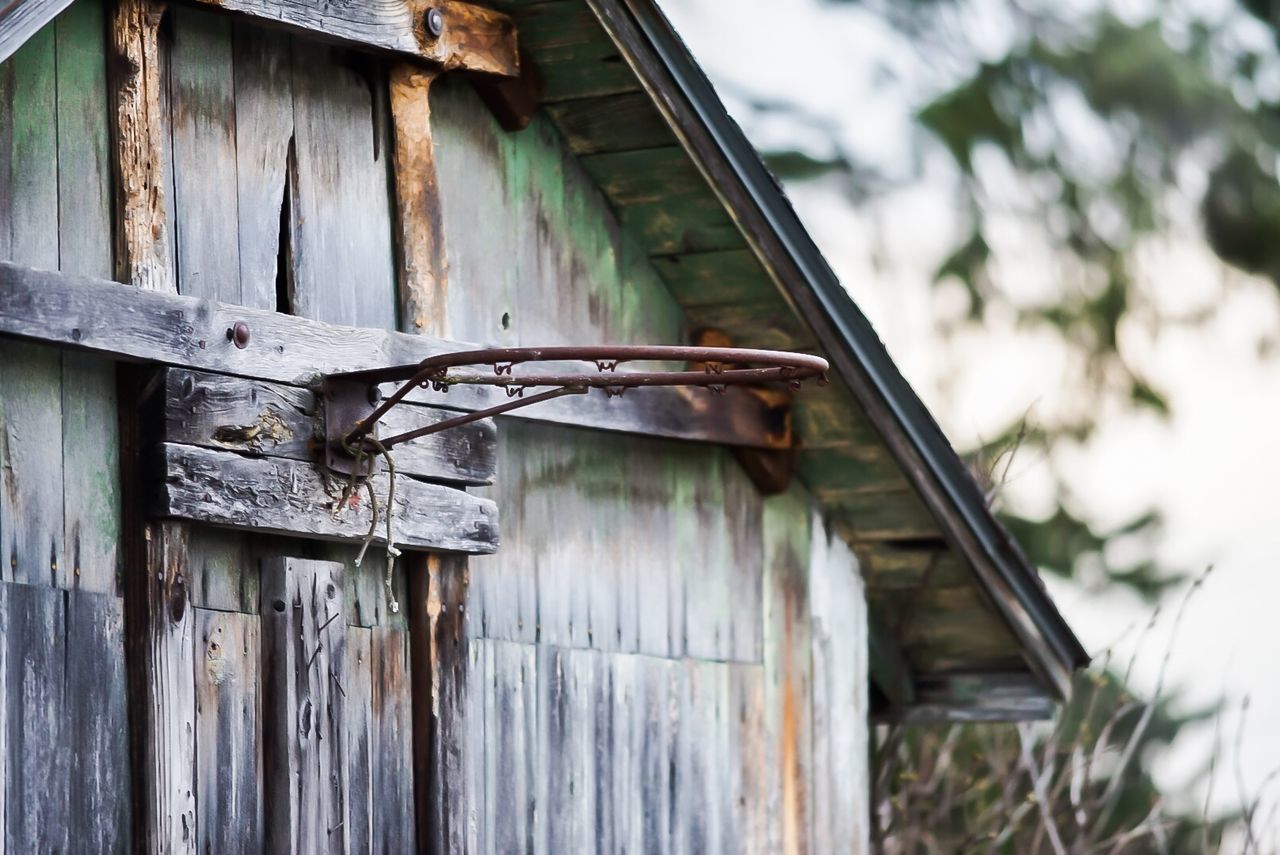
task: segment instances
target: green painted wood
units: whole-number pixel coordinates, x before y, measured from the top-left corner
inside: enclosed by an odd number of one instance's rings
[[[616,206],[624,206],[648,203],[674,203],[714,197],[702,175],[679,146],[669,146],[642,150],[589,155],[581,158],[582,166],[596,182],[609,200]]]
[[[677,144],[676,138],[645,92],[558,102],[548,105],[546,109],[553,122],[563,135],[571,151],[578,155],[652,148]]]
[[[56,19],[58,160],[59,269],[72,273],[108,278],[113,275],[108,94],[106,70],[104,4],[95,0],[73,4]],[[62,436],[64,532],[68,563],[66,585],[110,594],[117,590],[121,513],[119,480],[117,399],[114,366],[110,361],[66,352],[62,356]]]
[[[828,505],[831,514],[842,534],[860,542],[916,540],[920,539],[939,540],[943,537],[932,517],[913,492],[875,492],[846,495]]]
[[[640,85],[609,39],[602,31],[589,6],[581,2],[502,3],[497,6],[512,15],[516,23],[522,52],[530,57],[544,83],[542,97],[544,103],[641,91]]]
[[[237,185],[236,120],[231,18],[191,8],[176,7],[170,11],[172,41],[170,47],[169,84],[174,186],[173,205],[176,229],[174,236],[179,293],[241,304]]]
[[[731,304],[770,302],[779,298],[778,291],[751,251],[745,248],[713,252],[663,255],[653,258],[652,262],[677,301],[684,307],[716,307]]]
[[[0,343],[0,559],[3,579],[64,585],[65,552],[62,483],[61,355],[56,350],[8,341]],[[9,259],[19,263],[51,269],[58,268],[57,95],[55,27],[47,26],[37,33],[7,61],[6,90],[3,100],[11,109],[0,117],[0,124],[8,125],[8,210],[3,218],[9,228]]]
[[[860,409],[841,386],[834,382],[824,386],[807,383],[801,395],[797,396],[793,410],[793,429],[805,449],[813,450],[831,447],[842,448],[850,445],[864,447],[882,445],[879,436]]]
[[[960,587],[975,584],[973,572],[963,562],[943,541],[932,543],[888,542],[868,543],[859,547],[859,554],[869,588],[880,590],[916,590],[922,587]]]
[[[713,328],[726,333],[735,344],[767,349],[812,352],[818,349],[813,335],[791,311],[789,305],[778,295],[766,302],[693,307],[686,311],[686,320],[690,329]]]
[[[672,202],[653,202],[624,205],[617,208],[617,214],[622,225],[651,255],[698,252],[710,252],[741,248],[746,244],[737,227],[714,197],[705,194]]]
[[[861,494],[900,491],[910,489],[900,470],[881,445],[810,449],[803,446],[797,456],[796,471],[814,496],[823,502],[838,502]]]

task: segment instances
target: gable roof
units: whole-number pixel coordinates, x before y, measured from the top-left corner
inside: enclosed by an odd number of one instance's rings
[[[795,430],[801,442],[798,472],[836,530],[853,545],[862,565],[877,630],[872,637],[873,675],[883,692],[881,716],[902,719],[1028,718],[1047,715],[1068,690],[1071,671],[1088,663],[1087,655],[1053,604],[1023,552],[990,511],[977,485],[803,227],[780,187],[723,106],[710,83],[653,0],[497,0],[517,22],[521,46],[546,83],[540,103],[611,203],[623,225],[644,249],[692,324],[718,327],[733,336],[735,344],[819,352],[831,361],[835,383],[822,392],[809,391],[795,402]],[[16,0],[0,8],[0,62],[68,4],[69,0]]]

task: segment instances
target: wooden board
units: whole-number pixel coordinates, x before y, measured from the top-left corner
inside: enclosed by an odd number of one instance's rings
[[[253,17],[261,22],[280,25],[326,41],[342,41],[361,47],[400,53],[439,64],[446,68],[509,76],[519,73],[515,29],[508,17],[478,5],[454,0],[438,0],[433,6],[444,15],[445,29],[437,39],[429,36],[421,19],[424,8],[403,2],[370,4],[352,0],[342,0],[319,6],[305,2],[272,3],[265,0],[199,0],[213,7]]]
[[[361,540],[367,535],[372,517],[365,489],[335,516],[343,485],[329,481],[311,464],[279,458],[247,458],[235,453],[164,443],[157,451],[157,480],[150,507],[158,517],[192,520],[232,528],[337,540]],[[395,541],[400,547],[486,553],[497,549],[497,509],[494,503],[453,488],[423,482],[409,477],[397,477],[393,512]],[[384,473],[371,480],[372,490],[386,506],[388,475]],[[379,525],[373,540],[385,544],[387,531]]]
[[[265,822],[267,851],[287,853],[346,851],[349,786],[346,723],[347,627],[343,615],[342,566],[336,563],[283,558],[263,563],[262,608]]]
[[[261,657],[258,615],[195,609],[194,623],[196,708],[195,737],[196,765],[196,831],[198,852],[253,853],[262,851],[264,837],[262,735],[258,712],[261,694],[259,666]]]
[[[188,297],[148,292],[112,283],[34,270],[0,262],[0,334],[28,337],[126,359],[151,361],[305,386],[324,373],[415,363],[431,355],[465,349],[468,345],[375,330],[340,327],[249,308],[232,307]],[[652,389],[612,400],[600,393],[561,399],[518,411],[513,418],[574,425],[614,431],[754,447],[777,447],[781,438],[769,432],[763,403],[750,394],[711,395],[700,389]],[[459,387],[450,394],[414,393],[413,400],[454,409],[478,409],[506,399],[500,391]],[[247,322],[252,332],[249,347],[238,350],[226,334],[239,321]]]
[[[322,413],[317,395],[307,389],[182,369],[168,369],[156,393],[163,393],[163,437],[176,443],[305,461],[314,460],[317,437],[323,434]],[[496,463],[496,430],[491,420],[484,420],[405,443],[391,451],[398,473],[460,484],[486,484],[492,481]],[[408,404],[392,409],[380,424],[379,435],[387,436],[433,424],[457,414]]]

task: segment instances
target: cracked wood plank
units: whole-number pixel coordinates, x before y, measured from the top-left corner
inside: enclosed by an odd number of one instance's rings
[[[274,853],[346,852],[349,780],[346,722],[347,689],[347,626],[343,616],[344,601],[343,568],[339,563],[280,557],[262,562],[262,671],[264,727],[266,851]]]

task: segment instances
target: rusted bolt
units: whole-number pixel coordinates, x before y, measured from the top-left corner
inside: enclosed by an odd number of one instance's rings
[[[442,12],[437,8],[432,7],[426,10],[423,19],[426,32],[432,39],[439,38],[442,34],[444,29],[445,23]]]
[[[247,323],[238,320],[233,326],[227,330],[227,339],[233,342],[237,348],[242,349],[246,348],[250,340],[250,329]]]

